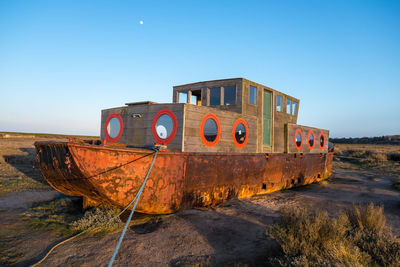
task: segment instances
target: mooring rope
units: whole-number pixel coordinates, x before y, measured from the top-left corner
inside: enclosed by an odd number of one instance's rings
[[[135,209],[141,194],[143,190],[151,170],[153,166],[159,150],[157,147],[152,148],[155,150],[154,156],[151,164],[143,182],[138,192],[130,203],[116,216],[111,219],[113,220],[121,216],[135,201],[135,204],[130,214],[127,222],[121,235],[108,266],[112,266],[113,262],[121,244],[127,228],[130,222]],[[31,266],[32,267],[36,267],[40,265],[57,247],[67,242],[72,240],[81,235],[87,232],[87,231],[95,229],[96,228],[89,228],[67,239],[62,241],[51,248],[47,254],[39,261]],[[123,164],[125,165],[118,166],[117,168],[123,166],[128,164]],[[133,162],[135,162],[134,161],[127,163],[129,164]]]
[[[111,267],[113,265],[114,261],[119,249],[127,229],[137,205],[147,180],[156,158],[158,153],[158,148],[154,148],[156,152],[155,153],[154,157],[147,174],[138,192],[133,200],[127,205],[129,206],[135,201],[134,205],[128,218],[118,242],[111,259],[107,267]]]

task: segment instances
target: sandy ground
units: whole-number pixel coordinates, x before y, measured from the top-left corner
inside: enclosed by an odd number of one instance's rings
[[[281,209],[292,207],[306,206],[313,210],[326,209],[331,215],[335,215],[345,207],[349,207],[354,203],[375,203],[384,206],[384,213],[395,234],[400,236],[400,192],[393,189],[392,184],[399,178],[398,173],[391,173],[372,170],[354,170],[336,167],[332,176],[328,181],[242,200],[233,200],[218,206],[203,210],[188,210],[169,215],[159,216],[149,223],[129,227],[114,266],[240,266],[246,264],[253,266],[261,265],[272,250],[276,247],[276,243],[267,237],[265,229],[279,219]],[[47,186],[36,169],[32,168],[34,155],[33,138],[0,138],[0,264],[7,265],[25,266],[37,262],[54,244],[66,238],[60,234],[49,230],[32,229],[25,221],[21,220],[21,214],[30,208],[33,204],[51,200],[60,197],[59,193]],[[108,263],[120,235],[120,231],[104,234],[85,234],[57,248],[41,266],[104,266]],[[28,181],[21,184],[6,181]]]

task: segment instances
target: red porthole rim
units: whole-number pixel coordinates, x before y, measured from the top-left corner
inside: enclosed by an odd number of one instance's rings
[[[232,134],[233,141],[236,147],[240,148],[240,149],[246,146],[249,136],[249,129],[247,124],[245,120],[241,118],[238,118],[233,125]],[[235,135],[237,124],[238,126],[241,122],[244,126],[246,131],[246,137],[243,143],[241,144],[237,142]]]
[[[174,138],[176,134],[177,130],[177,120],[175,115],[171,110],[167,109],[163,109],[159,111],[155,116],[152,123],[152,133],[155,140],[160,144],[165,145],[171,142]],[[169,115],[173,122],[173,127],[171,135],[168,138],[164,139],[160,138],[157,134],[156,130],[156,126],[157,120],[163,115]]]
[[[200,125],[200,136],[202,141],[206,146],[211,147],[215,146],[218,142],[220,138],[221,132],[221,128],[220,123],[216,115],[212,113],[207,113],[203,118]],[[217,136],[215,140],[211,142],[210,142],[205,138],[204,133],[204,126],[206,122],[209,119],[213,119],[217,125]]]
[[[315,135],[313,131],[314,130],[310,130],[308,133],[307,139],[307,143],[309,147],[310,150],[313,150],[315,146],[316,141],[315,139]],[[313,141],[313,146],[310,146],[309,140],[311,134],[313,135],[314,143]]]
[[[300,151],[302,147],[303,143],[303,137],[302,132],[299,128],[297,129],[296,130],[294,134],[294,144],[297,150]],[[301,142],[300,146],[297,146],[296,137],[296,136],[299,131],[301,138]]]
[[[104,129],[105,137],[108,142],[113,143],[117,142],[121,137],[123,132],[123,126],[124,128],[122,117],[117,113],[111,113],[107,118],[105,123],[104,125]],[[112,118],[116,118],[119,120],[120,126],[119,134],[114,138],[110,137],[108,133],[107,128],[108,124]]]
[[[323,150],[325,146],[326,142],[325,134],[321,131],[319,135],[319,137],[318,141],[320,149]],[[321,143],[320,141],[322,135],[324,139],[324,142],[322,146],[321,147]]]

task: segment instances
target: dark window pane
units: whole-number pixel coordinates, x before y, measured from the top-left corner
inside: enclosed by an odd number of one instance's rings
[[[211,106],[216,105],[220,105],[221,103],[221,88],[219,87],[215,88],[210,88],[210,104]]]
[[[169,115],[163,114],[158,119],[156,123],[156,132],[159,138],[160,137],[162,139],[166,139],[171,135],[173,128],[173,121],[171,117]]]
[[[299,147],[301,146],[302,142],[302,137],[300,132],[297,132],[296,135],[296,146]]]
[[[311,132],[311,134],[309,134],[309,138],[308,143],[309,141],[309,146],[312,147],[314,146],[314,136]]]
[[[324,135],[321,134],[320,137],[320,147],[322,147],[323,148],[325,144]]]
[[[277,102],[276,106],[276,110],[282,112],[282,96],[278,95],[276,97],[276,102]]]
[[[204,136],[207,141],[212,142],[216,139],[218,132],[218,128],[216,122],[212,119],[210,118],[205,122],[204,127]]]
[[[245,126],[241,123],[240,123],[236,126],[235,133],[235,137],[236,141],[240,144],[243,144],[246,139],[246,130]]]
[[[256,102],[257,96],[257,88],[253,86],[250,86],[249,99],[249,104],[256,104],[257,100]]]
[[[224,105],[229,105],[236,104],[236,86],[228,86],[224,87]]]

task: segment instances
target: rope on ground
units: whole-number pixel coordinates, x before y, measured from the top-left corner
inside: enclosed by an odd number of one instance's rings
[[[153,158],[153,160],[148,171],[144,180],[138,192],[135,197],[131,202],[129,205],[130,205],[135,201],[134,205],[128,218],[118,242],[113,254],[107,267],[111,267],[113,265],[114,261],[119,249],[127,229],[137,205],[144,188],[144,187],[149,176],[151,170],[153,166],[158,153],[158,148],[154,148],[155,152],[155,154]]]
[[[112,266],[113,262],[118,251],[119,247],[122,242],[123,237],[125,234],[126,228],[130,221],[139,199],[142,191],[152,168],[159,150],[157,149],[159,148],[154,148],[155,152],[152,163],[151,164],[144,180],[140,189],[131,202],[117,215],[113,218],[111,219],[113,220],[120,216],[135,202],[134,208],[133,208],[129,217],[127,223],[124,228],[123,234],[121,236],[113,255],[112,260],[113,261],[110,260],[109,266]],[[92,230],[95,228],[89,228],[53,246],[45,256],[39,261],[31,266],[32,267],[36,267],[46,260],[49,255],[59,246],[74,239],[79,236],[82,235],[90,230]],[[122,165],[118,167],[122,167],[124,165]],[[131,163],[134,161],[130,162]]]
[[[32,267],[36,267],[40,265],[52,252],[54,249],[63,244],[67,242],[72,240],[77,237],[88,231],[89,229],[86,230],[75,235],[59,243],[52,247],[48,253],[38,262],[30,266]]]

